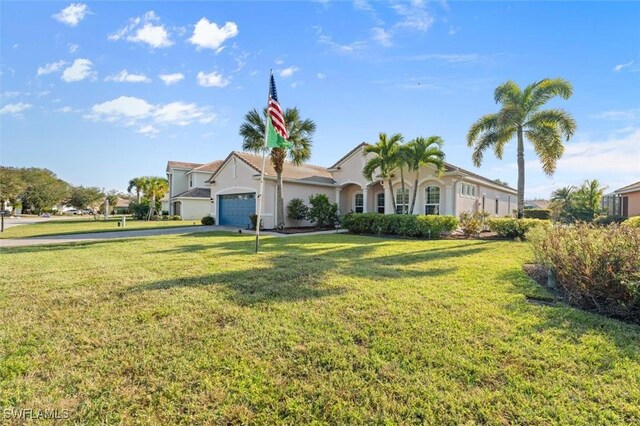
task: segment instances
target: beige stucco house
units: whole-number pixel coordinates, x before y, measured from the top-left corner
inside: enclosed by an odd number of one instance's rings
[[[178,214],[188,220],[199,219],[206,215],[214,215],[217,224],[246,227],[249,223],[249,215],[256,212],[256,195],[259,190],[262,159],[259,155],[233,151],[224,160],[201,164],[168,161],[167,174],[170,185],[170,214]],[[399,173],[393,175],[390,189],[386,179],[369,181],[362,174],[363,166],[372,154],[364,155],[363,149],[367,144],[361,143],[328,168],[310,165],[297,166],[286,162],[283,173],[285,206],[292,198],[300,198],[307,201],[310,195],[324,192],[332,202],[337,203],[341,213],[362,212],[394,213],[391,196],[396,198],[399,211],[403,208],[408,210],[415,180],[415,173],[405,171],[405,186],[408,194],[403,198]],[[484,210],[495,216],[511,215],[517,203],[515,189],[446,163],[445,173],[438,177],[434,166],[427,165],[420,169],[414,214],[458,215],[466,211],[474,212]],[[275,228],[275,172],[267,157],[265,172],[264,202],[262,215],[265,228]],[[296,224],[286,219],[287,226]]]

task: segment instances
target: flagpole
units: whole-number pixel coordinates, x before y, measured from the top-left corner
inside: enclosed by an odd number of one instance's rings
[[[258,209],[256,221],[255,253],[258,253],[259,249],[259,244],[260,224],[262,211],[264,191],[264,178],[266,162],[266,153],[268,149],[267,142],[268,126],[269,114],[267,110],[265,126],[264,141],[261,172],[260,185],[258,199]],[[270,90],[271,79],[272,73],[272,69],[270,69],[269,82],[268,86],[267,107],[269,106]]]

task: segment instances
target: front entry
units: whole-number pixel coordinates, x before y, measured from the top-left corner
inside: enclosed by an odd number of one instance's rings
[[[245,228],[251,224],[250,216],[254,214],[256,210],[255,193],[245,193],[241,194],[218,195],[219,211],[219,225],[234,226]]]

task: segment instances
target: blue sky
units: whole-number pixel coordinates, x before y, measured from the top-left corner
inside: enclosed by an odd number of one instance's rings
[[[464,137],[471,123],[481,115],[498,110],[492,99],[495,87],[510,78],[522,86],[546,77],[562,77],[572,82],[575,94],[568,100],[554,100],[548,105],[565,109],[574,115],[579,127],[552,179],[545,177],[531,148],[526,151],[527,198],[546,197],[555,188],[596,177],[612,190],[640,179],[640,2],[373,2],[359,1],[272,2],[0,2],[0,57],[0,165],[47,167],[72,184],[124,190],[131,176],[164,175],[167,160],[209,162],[242,147],[238,129],[247,110],[265,106],[269,68],[274,70],[282,107],[296,106],[317,124],[311,163],[328,166],[361,141],[375,142],[378,132],[401,133],[407,138],[434,135],[443,137],[448,162],[516,186],[515,143],[511,143],[501,161],[488,154],[481,169],[473,168]]]

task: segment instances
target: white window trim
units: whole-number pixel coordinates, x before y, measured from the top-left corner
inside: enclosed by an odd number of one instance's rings
[[[360,195],[362,196],[362,202],[363,200],[362,209],[362,214],[364,211],[364,197],[362,192],[356,192],[353,196],[352,204],[353,206],[353,211],[356,212],[357,212],[357,205],[356,200],[357,202],[357,196]]]
[[[397,188],[394,195],[395,198],[396,210],[395,213],[397,214],[398,211],[397,208],[401,205],[406,207],[407,212],[410,206],[409,200],[410,202],[410,197],[411,191],[407,188],[405,188],[405,195],[406,203],[402,203],[402,204],[398,203],[398,195],[399,191],[402,191],[402,188]]]
[[[442,189],[440,186],[436,185],[427,185],[424,189],[424,209],[425,215],[427,210],[427,206],[437,206],[438,215],[441,215],[442,195]],[[438,190],[438,203],[428,203],[428,197],[427,192],[428,188],[437,188]]]
[[[375,211],[379,213],[380,207],[382,207],[382,212],[383,214],[385,210],[385,199],[384,199],[386,196],[384,192],[379,192],[375,194],[376,205],[375,206]],[[379,203],[379,196],[382,195],[383,199],[383,201],[382,206]]]

